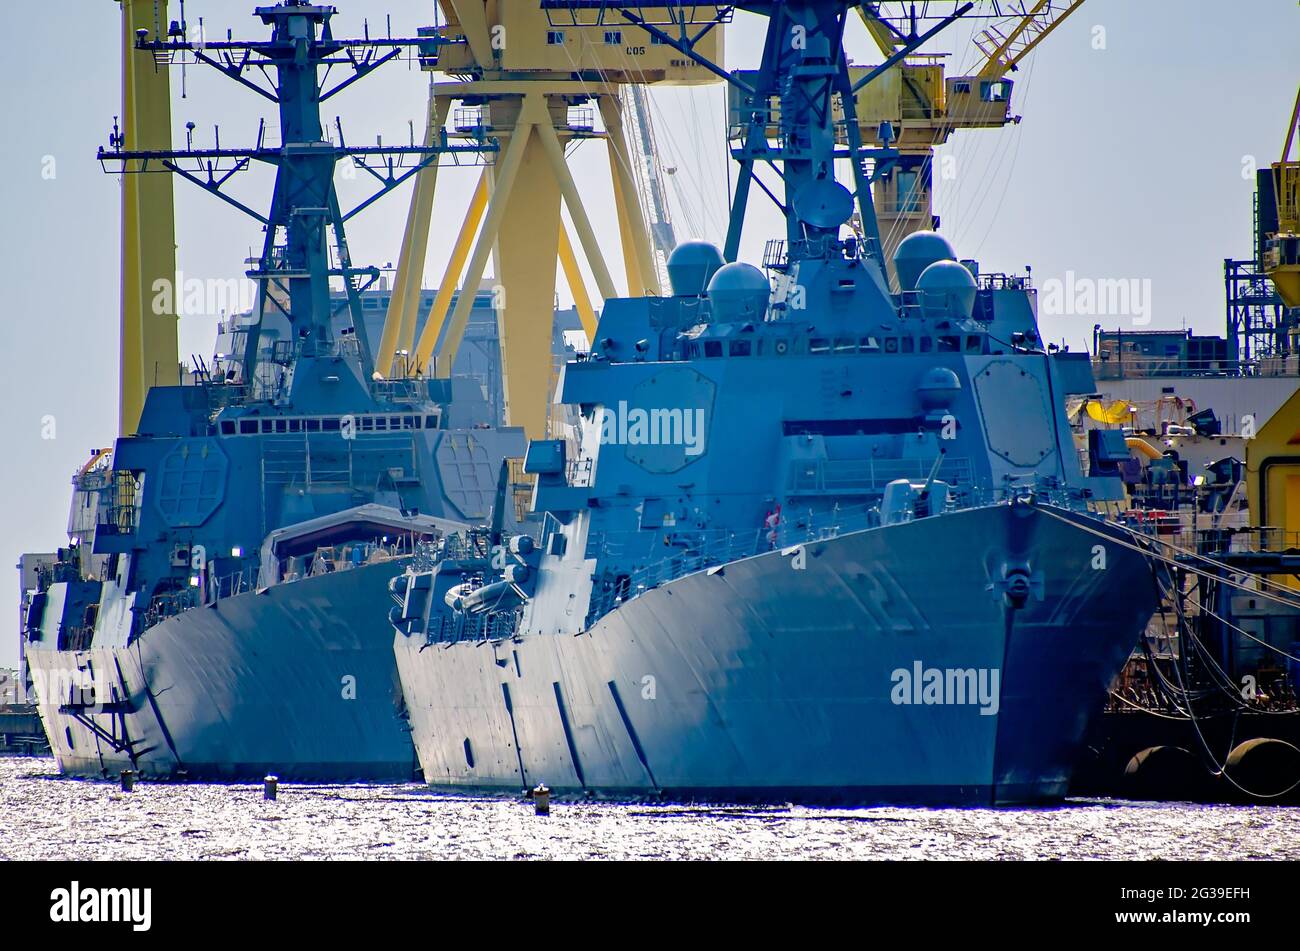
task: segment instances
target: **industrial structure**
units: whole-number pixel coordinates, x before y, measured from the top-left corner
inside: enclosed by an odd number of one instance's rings
[[[1226,259],[1224,263],[1225,295],[1228,313],[1227,334],[1231,358],[1244,364],[1269,359],[1276,361],[1300,353],[1300,160],[1290,158],[1300,124],[1300,95],[1299,91],[1288,124],[1280,160],[1257,170],[1253,212],[1253,255],[1246,259]]]
[[[1300,309],[1300,154],[1292,159],[1292,152],[1300,132],[1300,92],[1298,92],[1288,126],[1280,160],[1272,164],[1266,173],[1272,197],[1271,212],[1260,221],[1263,236],[1262,265],[1289,309]]]
[[[491,258],[495,263],[507,420],[535,438],[545,437],[554,370],[549,350],[558,261],[591,339],[596,323],[572,237],[563,221],[562,204],[602,299],[619,293],[564,152],[582,140],[603,140],[607,147],[628,292],[659,294],[664,251],[663,240],[667,208],[640,166],[646,143],[629,137],[630,124],[639,138],[647,135],[645,101],[624,93],[631,84],[711,82],[716,77],[632,23],[595,34],[554,25],[538,4],[440,0],[446,21],[436,32],[441,42],[437,57],[426,59],[425,68],[457,78],[447,82],[431,81],[426,142],[443,135],[449,118],[455,135],[470,141],[500,143],[496,162],[482,171],[423,332],[415,338],[415,305],[421,285],[438,175],[433,166],[419,176],[412,199],[388,318],[376,354],[376,368],[384,375],[420,374],[455,357],[469,316],[470,296],[450,307],[456,286],[478,287]],[[715,59],[722,54],[722,34],[719,28],[700,40]],[[651,18],[674,17],[674,6],[641,5]]]
[[[862,3],[857,9],[885,60],[884,66],[850,70],[859,93],[855,106],[862,138],[896,148],[898,157],[883,163],[872,187],[885,258],[890,261],[899,243],[913,232],[938,226],[933,210],[935,150],[959,130],[1002,128],[1020,120],[1012,112],[1015,81],[1011,77],[1030,53],[1083,4],[1084,0],[1032,0],[1012,5],[983,4],[969,14],[986,16],[991,20],[974,38],[977,56],[975,69],[960,75],[948,75],[943,54],[915,53],[899,59],[899,51],[925,27],[927,19],[942,20],[949,5],[934,3],[918,4],[897,2]]]
[[[174,300],[176,295],[156,295],[157,281],[173,282],[177,273],[173,191],[170,176],[130,176],[125,177],[122,188],[119,422],[120,435],[134,433],[150,386],[176,386],[180,381],[176,315],[173,309],[159,311],[159,301]],[[160,69],[152,58],[132,55],[139,33],[174,36],[181,27],[168,21],[168,0],[116,0],[121,6],[121,45],[123,56],[121,117],[113,134],[117,147],[143,151],[171,148],[171,88],[168,69]]]

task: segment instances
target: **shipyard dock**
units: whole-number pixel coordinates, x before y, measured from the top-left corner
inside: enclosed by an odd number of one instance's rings
[[[48,745],[35,706],[30,704],[0,706],[0,754],[16,753],[21,754],[38,754],[48,751]]]

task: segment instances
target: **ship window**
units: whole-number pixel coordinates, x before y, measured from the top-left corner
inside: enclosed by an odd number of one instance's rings
[[[288,428],[291,433],[297,433],[302,431],[303,421],[299,419],[292,419],[288,421]]]
[[[399,431],[402,427],[401,422],[401,418],[396,416],[388,418],[388,424],[390,431]]]
[[[733,357],[747,357],[751,355],[752,351],[752,345],[750,340],[737,340],[731,342],[729,348],[729,355]]]
[[[955,336],[942,336],[938,338],[938,348],[939,352],[959,352],[961,348],[960,345],[960,338]]]
[[[605,45],[617,46],[622,45],[623,39],[621,30],[606,30],[604,34],[604,41]]]
[[[274,420],[266,419],[260,420],[260,432],[264,434],[268,434],[272,433],[273,429]]]
[[[237,431],[233,421],[223,421],[220,426],[222,435],[233,435]]]
[[[437,417],[433,415],[426,416],[426,428],[431,429],[437,429]]]
[[[933,338],[927,336],[920,338],[920,352],[924,353],[928,353],[932,351],[934,347],[934,343]]]
[[[822,354],[830,352],[830,341],[825,338],[814,338],[809,341],[809,352],[813,354]]]
[[[305,428],[307,432],[319,432],[321,429],[321,420],[317,419],[309,419],[305,421]]]
[[[834,345],[835,353],[853,353],[857,351],[857,340],[850,338],[836,338]]]
[[[890,337],[885,339],[884,346],[885,352],[893,354],[898,352],[898,338]]]
[[[966,352],[976,354],[982,352],[982,339],[978,336],[972,335],[966,337]]]
[[[915,349],[915,339],[910,336],[905,336],[900,339],[900,349],[902,353],[912,353]]]
[[[321,420],[322,430],[326,432],[337,432],[340,428],[340,420],[335,417],[330,418],[325,418]]]
[[[275,433],[286,433],[288,430],[288,421],[284,419],[277,419],[275,422]]]
[[[360,431],[367,432],[372,431],[375,427],[375,420],[371,417],[367,416],[363,416],[358,419],[358,428]]]
[[[874,337],[863,337],[860,342],[860,348],[861,352],[879,352],[880,348],[879,341]]]
[[[412,430],[416,428],[414,417],[408,416],[402,417],[402,428],[408,430]]]
[[[721,341],[706,341],[704,345],[704,353],[705,357],[722,357]]]
[[[565,35],[563,31],[556,30],[552,30],[547,32],[547,41],[548,45],[563,45],[565,41]]]

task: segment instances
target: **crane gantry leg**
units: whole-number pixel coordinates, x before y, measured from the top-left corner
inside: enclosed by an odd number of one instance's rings
[[[627,273],[629,292],[635,295],[646,293],[659,295],[662,291],[651,248],[649,231],[639,202],[636,198],[638,191],[633,176],[630,151],[624,129],[620,102],[616,96],[601,96],[599,100],[599,108],[606,131],[609,157],[615,192],[615,200],[623,246],[635,253],[625,255],[625,268]]]
[[[524,427],[532,439],[545,436],[553,373],[551,361],[557,263],[562,267],[588,337],[595,336],[595,313],[560,211],[565,207],[600,294],[607,299],[619,294],[566,159],[554,112],[563,100],[541,84],[530,84],[491,84],[494,95],[491,125],[502,146],[496,165],[485,168],[471,202],[427,321],[410,348],[414,372],[431,373],[436,346],[439,366],[445,369],[453,365],[490,257],[499,276],[493,300],[497,310],[507,422]],[[393,295],[403,292],[402,307],[389,306],[377,366],[391,369],[409,322],[413,325],[423,273],[423,252],[416,244],[432,222],[432,175],[413,198]],[[617,196],[621,194],[619,215],[634,293],[659,292],[645,226],[627,163],[615,157],[619,146],[610,147]],[[446,106],[430,105],[431,123],[440,125],[447,113]],[[433,98],[448,98],[434,87]],[[450,304],[458,286],[463,292]]]
[[[574,297],[575,305],[585,333],[589,342],[594,342],[596,331],[596,316],[566,227],[561,223],[559,231],[559,256],[566,280]]]
[[[494,304],[497,318],[505,415],[511,425],[523,425],[531,438],[545,437],[552,380],[552,353],[559,232],[561,227],[561,192],[544,147],[540,130],[553,130],[546,97],[536,94],[524,97],[520,112],[532,122],[511,136],[524,138],[521,164],[496,237]],[[462,290],[462,300],[472,305],[474,283]]]
[[[412,369],[417,373],[428,371],[428,375],[436,375],[434,365],[427,364],[440,336],[462,273],[468,259],[488,202],[490,169],[485,168],[481,173],[431,309],[418,341],[410,351],[413,355]]]
[[[135,433],[149,387],[174,386],[180,384],[176,307],[176,252],[173,191],[170,175],[127,174],[122,176],[119,427],[121,434]],[[123,92],[121,131],[127,148],[138,150],[171,148],[171,109],[168,70],[156,68],[152,57],[135,52],[137,31],[146,30],[151,34],[168,26],[166,0],[119,0],[122,10]],[[172,288],[170,294],[159,293],[163,286]]]
[[[513,126],[506,136],[500,162],[492,169],[492,186],[485,219],[461,285],[464,291],[458,296],[440,353],[451,365],[459,348],[473,307],[477,289],[481,282],[489,259],[494,252],[498,235],[505,220],[513,188],[524,161],[533,129],[539,118],[546,121],[544,103],[539,98],[525,96]],[[436,337],[431,332],[431,319],[416,348],[416,364],[421,367],[428,367]],[[445,283],[455,283],[455,275],[449,272]]]
[[[537,131],[548,156],[562,195],[585,255],[592,268],[599,292],[604,300],[619,296],[617,292],[578,189],[566,162],[563,149],[554,126],[550,122],[538,124]],[[636,290],[630,288],[630,293],[637,294]]]
[[[386,377],[392,375],[397,351],[402,350],[409,354],[414,350],[415,329],[420,305],[423,264],[427,252],[439,163],[433,163],[417,175],[383,332],[375,361],[376,370]],[[450,105],[450,98],[436,96],[431,83],[429,115],[424,144],[429,148],[442,133]]]

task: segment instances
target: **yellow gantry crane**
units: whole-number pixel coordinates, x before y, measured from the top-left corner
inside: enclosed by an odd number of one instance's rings
[[[885,122],[894,135],[890,144],[901,153],[894,167],[876,179],[872,194],[880,227],[885,260],[890,262],[898,243],[910,233],[933,228],[933,165],[935,148],[945,143],[953,132],[960,129],[999,128],[1019,120],[1011,114],[1013,83],[1008,77],[1031,52],[1083,4],[1084,0],[1024,0],[1015,4],[994,4],[990,22],[973,40],[982,61],[969,75],[946,76],[942,54],[911,55],[863,88],[858,97],[857,112],[865,141],[876,140]],[[868,2],[857,8],[873,39],[886,59],[897,53],[918,30],[909,18],[916,5]],[[855,80],[868,70],[855,68]]]
[[[125,174],[122,180],[119,430],[124,435],[136,432],[148,388],[157,385],[179,385],[180,379],[175,294],[158,294],[158,281],[175,281],[176,253],[172,181],[169,175]],[[161,36],[170,28],[167,18],[167,0],[117,0],[121,8],[123,71],[122,110],[117,132],[127,149],[170,149],[171,108],[168,70],[157,68],[151,57],[135,51],[138,30]]]
[[[1300,308],[1300,159],[1291,159],[1291,152],[1300,133],[1300,90],[1296,99],[1286,134],[1280,161],[1272,164],[1273,191],[1277,213],[1277,230],[1266,238],[1263,256],[1264,269],[1274,284],[1280,297],[1288,308]]]
[[[659,273],[639,195],[635,161],[625,130],[621,89],[630,84],[697,84],[717,81],[708,71],[634,25],[618,26],[595,32],[552,21],[536,0],[438,0],[445,20],[436,70],[452,79],[431,78],[426,141],[445,133],[498,141],[501,151],[482,170],[430,312],[417,340],[415,331],[439,169],[431,166],[417,177],[386,321],[374,364],[383,376],[424,374],[452,366],[490,258],[495,266],[494,304],[498,317],[507,422],[524,427],[531,439],[545,437],[553,373],[551,347],[557,265],[562,267],[589,339],[595,336],[595,315],[574,246],[579,246],[603,299],[619,295],[583,201],[584,188],[575,181],[566,161],[566,146],[582,139],[603,139],[607,146],[628,294],[661,293]],[[714,62],[723,55],[720,29],[704,41],[701,50]],[[659,8],[646,4],[642,15],[672,19],[672,4]],[[564,224],[562,207],[567,210],[577,242]],[[600,115],[603,131],[596,131],[594,115]]]

